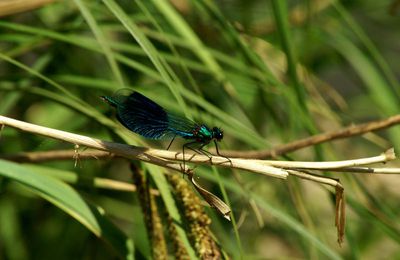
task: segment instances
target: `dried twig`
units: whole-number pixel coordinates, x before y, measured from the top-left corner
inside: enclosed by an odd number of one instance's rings
[[[18,162],[32,163],[36,163],[52,161],[61,160],[71,160],[74,156],[76,152],[73,150],[53,150],[49,151],[25,152],[11,154],[0,154],[0,159]],[[346,167],[344,168],[328,168],[328,170],[340,173],[342,172],[363,173],[386,174],[400,174],[400,168],[382,168],[360,167]],[[97,159],[118,157],[120,156],[108,152],[96,150],[91,150],[89,151],[85,151],[79,152],[79,158],[87,160],[90,159]],[[306,164],[311,163],[309,162],[305,162]],[[315,168],[316,170],[321,169],[319,168]]]
[[[230,157],[250,158],[255,159],[272,158],[307,147],[326,142],[338,139],[348,138],[354,136],[361,135],[366,133],[383,129],[400,123],[400,115],[396,115],[383,120],[373,121],[361,124],[349,126],[335,131],[319,134],[282,145],[276,147],[276,148],[265,150],[237,151],[231,151],[225,150],[220,153],[224,155]]]
[[[30,163],[36,163],[52,161],[61,160],[71,160],[74,156],[76,152],[73,150],[52,150],[50,151],[24,152],[12,154],[0,154],[0,159],[5,159],[10,161]],[[360,167],[347,167],[343,168],[329,168],[330,171],[341,172],[366,173],[383,174],[400,174],[400,168],[382,168]],[[105,159],[116,157],[120,157],[112,153],[103,151],[95,150],[87,150],[79,152],[79,158],[87,160],[90,159]]]
[[[46,151],[28,152],[24,152],[12,154],[8,154],[0,155],[0,158],[16,162],[36,163],[45,162],[59,160],[69,160],[74,157],[77,151],[68,149],[70,150],[56,150]],[[110,152],[95,150],[88,151],[79,151],[79,159],[93,159],[108,158],[112,158],[116,155]]]
[[[11,15],[17,13],[23,12],[42,7],[42,6],[55,2],[55,0],[3,0],[1,1],[0,2],[0,17],[2,16]]]

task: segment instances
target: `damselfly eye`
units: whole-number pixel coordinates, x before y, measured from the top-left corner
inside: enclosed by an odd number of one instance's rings
[[[223,138],[223,131],[220,129],[216,127],[214,127],[212,131],[213,131],[213,138],[214,138],[218,141],[222,140]]]

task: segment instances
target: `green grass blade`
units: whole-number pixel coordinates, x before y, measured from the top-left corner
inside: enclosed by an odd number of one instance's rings
[[[13,204],[14,202],[5,197],[0,200],[0,239],[2,248],[7,259],[29,259],[28,255],[28,251],[24,242],[23,237],[23,228],[21,224],[18,220],[18,209]]]
[[[84,17],[90,27],[96,38],[103,52],[107,59],[116,80],[121,87],[125,86],[124,85],[123,79],[112,51],[108,43],[106,40],[102,30],[98,25],[95,19],[90,11],[87,7],[84,1],[80,0],[74,0],[75,3]]]
[[[363,54],[361,50],[357,47],[347,38],[343,35],[335,31],[335,35],[330,34],[326,41],[330,43],[350,64],[358,74],[368,89],[372,97],[382,110],[382,111],[389,115],[393,115],[397,113],[399,108],[398,102],[385,81],[368,58],[368,57]]]
[[[297,70],[297,62],[292,42],[289,23],[288,21],[287,6],[287,0],[273,0],[272,4],[276,21],[278,32],[280,36],[283,49],[286,55],[287,65],[288,66],[287,71],[289,75],[292,84],[295,92],[297,95],[297,101],[306,112],[307,108],[305,101],[305,92],[299,80]]]
[[[244,257],[244,253],[242,244],[239,231],[238,228],[236,218],[232,212],[231,214],[231,221],[233,230],[234,230],[236,241],[237,246],[238,246],[239,256],[242,260]],[[217,168],[216,167],[212,167],[212,171],[215,176],[216,176],[220,190],[222,194],[224,202],[232,209],[232,207],[228,196],[224,185],[224,181],[223,181]]]
[[[374,227],[377,227],[391,238],[398,244],[400,243],[400,232],[398,228],[396,228],[397,221],[393,222],[392,221],[392,225],[383,220],[360,203],[355,199],[351,197],[350,196],[347,200],[352,209],[360,216],[364,219],[369,221],[372,222]]]
[[[162,55],[160,51],[160,56],[164,58],[165,61],[171,61],[167,58],[173,57],[173,59],[179,66],[181,68],[193,89],[195,90],[198,95],[202,95],[201,91],[193,76],[185,64],[189,62],[193,64],[193,62],[188,59],[184,59],[179,53],[178,51],[168,38],[169,37],[165,37],[166,44],[167,44],[171,52],[171,55],[167,54],[167,55],[163,54]],[[165,31],[155,17],[151,13],[148,9],[145,4],[140,1],[136,1],[139,7],[145,15],[149,18],[151,22],[155,27],[158,32],[163,35],[167,35]],[[180,81],[176,74],[170,69],[175,80]],[[200,65],[199,67],[206,68]]]
[[[184,19],[177,12],[171,5],[171,3],[167,1],[163,1],[153,0],[152,2],[156,8],[160,11],[169,22],[172,26],[181,36],[183,41],[191,45],[193,53],[198,56],[198,57],[213,73],[216,76],[217,80],[222,81],[225,77],[221,67],[219,65],[214,58],[205,47],[198,37],[188,25]]]
[[[361,26],[359,26],[352,16],[346,10],[343,5],[341,5],[339,1],[332,1],[333,5],[352,31],[354,32],[364,45],[384,74],[391,85],[393,90],[396,94],[398,99],[400,96],[400,84],[394,73],[390,67],[387,62],[382,56],[378,50],[375,45],[363,30]]]
[[[2,59],[20,68],[37,77],[48,83],[50,85],[54,87],[68,96],[68,97],[80,102],[80,99],[79,99],[59,84],[41,73],[36,70],[31,68],[24,64],[0,52],[0,59]]]
[[[379,113],[387,116],[391,116],[398,113],[400,106],[395,94],[393,92],[381,74],[367,57],[363,53],[360,49],[355,46],[352,42],[336,31],[334,35],[329,35],[329,39],[327,41],[345,58],[358,74],[368,90],[371,100],[373,100]],[[396,128],[388,129],[395,147],[400,147],[400,129]]]
[[[50,202],[77,220],[89,230],[97,236],[110,243],[117,252],[122,256],[133,259],[133,241],[126,236],[118,229],[95,208],[88,205],[76,191],[66,184],[55,179],[44,175],[38,174],[21,165],[3,160],[0,160],[0,175],[15,181],[25,186],[32,192],[42,197]]]
[[[44,29],[40,29],[24,25],[0,21],[0,26],[6,28],[35,35],[40,35],[52,39],[64,42],[89,50],[99,53],[102,53],[102,50],[97,41],[94,40],[85,36],[69,34],[66,35],[61,33]],[[112,55],[114,55],[116,60],[147,75],[162,82],[162,77],[154,70],[133,59],[131,59],[123,55],[117,53]]]
[[[169,88],[173,94],[183,111],[186,116],[190,117],[187,111],[186,105],[183,99],[179,93],[182,87],[181,85],[173,81],[167,69],[165,68],[166,62],[161,59],[156,49],[151,42],[140,29],[122,9],[114,0],[102,0],[110,10],[118,19],[125,27],[147,54],[149,58],[152,62],[155,67],[162,77],[165,83]]]

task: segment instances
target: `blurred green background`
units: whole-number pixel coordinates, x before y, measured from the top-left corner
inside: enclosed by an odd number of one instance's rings
[[[122,87],[139,91],[170,110],[209,125],[221,127],[225,135],[220,149],[239,150],[266,149],[318,133],[334,130],[347,125],[385,118],[400,112],[400,1],[334,1],[324,0],[302,1],[223,0],[215,1],[200,0],[142,1],[111,0],[97,1],[43,1],[29,0],[16,8],[0,2],[0,110],[0,115],[100,139],[165,149],[168,142],[151,142],[124,129],[115,119],[112,109],[98,98],[102,95],[110,95]],[[205,205],[205,209],[212,221],[211,229],[221,249],[233,259],[400,259],[400,197],[398,176],[332,173],[323,173],[340,179],[345,189],[347,201],[347,222],[344,245],[338,246],[334,221],[334,197],[332,188],[291,177],[286,181],[270,178],[253,173],[201,166],[196,169],[199,182],[220,197],[228,198],[235,218],[232,224]],[[18,164],[0,160],[0,259],[82,259],[149,258],[151,253],[137,194],[98,184],[99,177],[132,183],[129,161],[120,158],[83,160],[75,168],[75,160]],[[376,155],[390,147],[400,148],[400,128],[393,127],[386,130],[303,149],[289,154],[291,160],[342,160]],[[74,149],[73,144],[52,140],[6,127],[1,133],[0,155],[28,152]],[[163,177],[164,169],[141,164],[142,169],[150,172],[150,185],[155,189],[169,189]],[[178,214],[174,205],[165,195],[157,197],[158,205]],[[180,151],[179,141],[171,149]],[[90,212],[98,212],[97,221]]]

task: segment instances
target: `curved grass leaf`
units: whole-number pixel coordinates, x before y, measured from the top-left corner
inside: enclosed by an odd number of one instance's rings
[[[97,23],[96,20],[86,5],[84,1],[80,0],[74,0],[75,4],[77,5],[85,19],[89,25],[102,49],[103,52],[107,59],[116,80],[122,88],[124,84],[121,72],[118,67],[116,60],[110,46],[106,40],[102,30]]]
[[[184,87],[178,82],[174,82],[173,77],[176,81],[178,79],[176,75],[172,75],[172,78],[170,73],[174,74],[172,70],[159,54],[155,47],[147,37],[140,29],[122,9],[114,0],[102,0],[105,4],[110,10],[126,28],[127,30],[144,50],[155,67],[162,77],[164,81],[171,91],[182,109],[185,115],[189,116],[186,108],[186,104],[180,94],[180,90]]]
[[[125,258],[132,259],[134,255],[133,241],[115,226],[103,215],[94,207],[87,204],[79,194],[67,184],[50,177],[36,173],[18,164],[3,160],[0,160],[0,176],[2,176],[18,182],[26,187],[32,192],[42,197],[62,210],[74,218],[98,237],[109,243],[117,252],[117,253]]]

